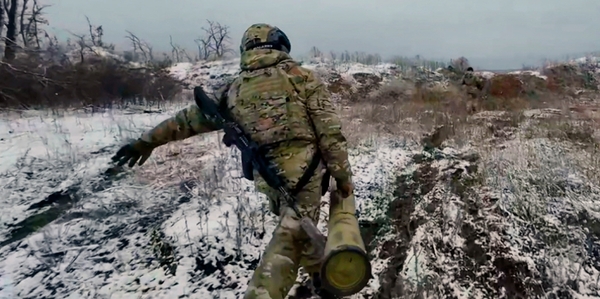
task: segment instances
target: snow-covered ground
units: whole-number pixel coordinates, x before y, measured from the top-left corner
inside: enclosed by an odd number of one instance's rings
[[[218,131],[160,147],[145,165],[133,169],[116,167],[109,162],[118,147],[174,113],[188,101],[155,113],[110,110],[94,114],[75,112],[60,116],[47,115],[3,116],[0,122],[0,298],[12,298],[240,298],[276,223],[276,219],[268,210],[267,200],[249,182],[241,178],[238,151],[223,146]],[[600,190],[594,178],[600,160],[585,153],[573,144],[526,136],[525,129],[494,145],[424,151],[420,145],[402,136],[373,136],[350,150],[361,224],[371,252],[374,276],[369,286],[354,298],[600,298]],[[236,73],[237,61],[198,64],[179,64],[170,69],[173,75],[190,84],[218,85],[220,80]],[[345,76],[366,73],[381,76],[393,67],[349,66],[311,66],[322,70],[334,68]],[[328,195],[324,195],[322,219],[326,220]],[[325,220],[319,227],[326,233]]]
[[[142,168],[122,169],[110,164],[110,158],[120,145],[173,114],[180,105],[159,113],[147,113],[111,110],[94,114],[73,112],[60,116],[41,113],[27,113],[21,116],[7,115],[0,124],[0,198],[0,243],[0,298],[179,298],[239,298],[277,221],[270,212],[264,196],[255,192],[251,183],[240,178],[238,152],[220,145],[219,132],[160,147]],[[360,207],[367,209],[368,199],[379,186],[387,181],[388,173],[408,162],[409,148],[382,144],[377,151],[371,145],[354,150],[353,159],[357,176],[357,194]],[[172,75],[182,80],[199,81],[209,88],[218,85],[222,78],[235,74],[237,61],[198,64],[177,64],[171,70]],[[373,287],[364,289],[365,294],[375,292],[378,281],[374,279]],[[174,256],[174,260],[164,259],[165,254]],[[319,228],[326,230],[324,221]],[[328,209],[324,206],[324,219]],[[164,253],[155,254],[157,248]]]
[[[148,163],[138,169],[111,170],[110,157],[126,139],[135,137],[171,114],[125,114],[114,110],[93,116],[73,115],[62,117],[35,117],[11,119],[1,123],[0,156],[2,168],[0,203],[2,241],[0,298],[176,298],[187,295],[193,298],[238,298],[255,266],[275,224],[275,218],[267,211],[266,200],[246,181],[239,178],[237,152],[220,145],[218,133],[197,137],[159,149]],[[356,166],[358,199],[364,205],[372,190],[386,180],[386,173],[406,163],[409,151],[405,148],[381,144],[378,151],[371,147],[356,150],[352,161]],[[159,259],[153,255],[152,234],[155,228],[164,235],[161,239],[173,246],[177,267],[173,274],[161,267]],[[195,164],[195,174],[180,168],[181,163]],[[171,157],[174,150],[182,153]],[[166,172],[179,168],[175,174]]]

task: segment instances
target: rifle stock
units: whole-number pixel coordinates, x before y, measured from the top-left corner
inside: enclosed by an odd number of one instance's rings
[[[306,233],[311,240],[319,259],[323,259],[326,245],[327,238],[321,233],[313,223],[311,219],[307,217],[303,217],[300,222],[302,228]]]

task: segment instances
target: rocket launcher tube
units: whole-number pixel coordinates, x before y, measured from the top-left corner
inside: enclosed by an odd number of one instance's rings
[[[358,222],[355,213],[355,198],[353,194],[344,199],[338,190],[330,193],[331,197],[328,227],[328,235],[324,253],[324,260],[322,264],[320,276],[323,288],[335,295],[342,297],[355,294],[362,290],[368,283],[371,277],[372,271],[370,262],[367,256],[365,246],[360,233]]]

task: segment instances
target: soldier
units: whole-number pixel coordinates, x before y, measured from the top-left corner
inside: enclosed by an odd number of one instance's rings
[[[309,70],[302,67],[290,57],[291,44],[286,35],[278,28],[265,24],[254,24],[245,31],[241,43],[240,73],[237,78],[217,92],[218,103],[230,113],[251,138],[265,149],[267,155],[278,167],[290,190],[294,190],[297,207],[304,216],[309,216],[316,225],[319,217],[324,173],[328,172],[336,180],[337,188],[343,197],[349,197],[353,192],[352,173],[348,158],[346,139],[342,133],[340,121],[330,100],[330,96],[323,82]],[[310,251],[314,249],[305,232],[300,229],[299,219],[279,196],[278,192],[268,186],[255,169],[253,175],[257,190],[267,195],[272,211],[281,218],[245,293],[244,299],[284,299],[295,282],[300,264],[317,282],[321,260]],[[147,160],[154,148],[175,140],[180,140],[199,134],[215,131],[220,129],[204,115],[198,106],[193,105],[180,111],[173,117],[164,121],[154,128],[146,132],[137,140],[121,148],[113,158],[120,165],[141,165]]]
[[[474,70],[472,67],[468,67],[462,79],[461,83],[464,88],[468,98],[467,101],[467,110],[471,113],[476,111],[478,105],[477,101],[479,100],[484,83],[482,79],[478,76],[474,74]]]

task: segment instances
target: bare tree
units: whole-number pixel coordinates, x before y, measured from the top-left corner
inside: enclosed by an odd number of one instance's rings
[[[88,50],[94,53],[95,53],[94,49],[91,47],[87,40],[87,37],[84,33],[83,35],[79,34],[71,33],[71,34],[78,39],[75,42],[80,57],[80,61],[82,64],[85,60],[85,51]]]
[[[86,21],[88,25],[89,35],[91,40],[91,44],[94,46],[98,45],[97,44],[96,39],[94,33],[94,26],[92,25],[90,20],[88,16],[86,15],[85,14]]]
[[[51,5],[39,5],[37,0],[33,0],[31,15],[27,26],[27,30],[30,36],[36,43],[38,49],[41,48],[41,44],[39,36],[40,33],[45,33],[45,30],[40,30],[39,25],[41,24],[45,25],[49,25],[48,20],[43,17],[43,10]]]
[[[5,9],[4,5],[4,1],[2,0],[0,0],[0,40],[2,36],[2,33],[4,25],[4,9]]]
[[[233,53],[233,50],[229,47],[230,39],[230,34],[229,27],[213,21],[207,20],[208,24],[208,28],[202,28],[205,33],[204,37],[200,37],[194,40],[198,47],[198,57],[205,60],[213,58],[218,59],[229,53]]]
[[[170,40],[170,44],[172,48],[172,59],[176,62],[181,62],[184,58],[188,60],[190,62],[194,60],[189,56],[189,55],[186,50],[177,44],[174,43],[171,35],[169,36]]]
[[[468,59],[464,57],[461,56],[461,57],[451,61],[451,66],[456,70],[460,72],[465,72],[470,65]]]
[[[48,21],[43,17],[43,10],[50,5],[44,5],[40,6],[36,0],[32,0],[31,5],[27,5],[30,3],[29,0],[22,0],[21,10],[20,15],[20,27],[19,32],[21,36],[24,48],[27,48],[35,44],[37,49],[41,48],[41,41],[38,35],[44,31],[39,29],[39,25],[42,24],[49,25]]]
[[[102,40],[103,34],[103,30],[102,25],[96,26],[92,25],[89,18],[85,16],[87,22],[92,46],[100,47],[104,47],[105,46]]]
[[[46,52],[49,56],[50,59],[56,61],[60,62],[60,64],[70,63],[71,62],[66,54],[67,53],[62,52],[61,49],[60,44],[56,36],[50,36],[47,32],[43,31],[45,37],[47,41]]]
[[[4,58],[6,61],[10,61],[14,59],[16,55],[17,46],[16,39],[17,35],[18,1],[16,0],[3,0],[5,9],[7,13],[8,22],[7,25],[7,30],[5,44]]]
[[[129,31],[125,31],[129,34],[125,37],[128,39],[132,42],[133,48],[133,55],[135,56],[136,55],[138,49],[142,54],[144,58],[145,62],[146,62],[154,60],[153,53],[153,49],[149,44],[142,40],[137,37],[136,35]]]
[[[351,60],[351,55],[347,49],[343,54],[344,58],[343,61],[346,62],[350,62]]]
[[[189,62],[195,61],[194,60],[188,53],[185,49],[181,49],[180,54],[181,52],[181,55],[185,57],[188,61]]]
[[[366,54],[365,59],[364,57],[364,62],[361,62],[369,65],[373,65],[378,64],[382,62],[382,59],[380,55],[378,54]]]
[[[20,15],[20,29],[19,27],[20,34],[22,38],[24,48],[28,48],[28,41],[26,29],[25,24],[26,18],[25,20],[25,15],[28,9],[27,8],[28,0],[22,0],[22,3]]]
[[[338,54],[334,51],[330,51],[330,54],[332,61],[336,61],[338,57]]]
[[[89,18],[85,16],[88,24],[89,40],[87,34],[76,34],[69,31],[73,36],[77,38],[75,42],[75,46],[77,49],[80,57],[80,61],[82,64],[85,60],[85,52],[88,51],[96,56],[100,56],[100,53],[97,52],[97,48],[115,48],[113,44],[108,47],[104,44],[102,40],[103,32],[102,25],[96,26],[92,25]]]
[[[172,59],[176,62],[180,62],[180,48],[179,46],[174,44],[173,41],[171,34],[169,37],[170,39],[170,44],[172,48],[172,52],[171,50],[172,55]]]
[[[214,51],[217,58],[221,58],[231,50],[227,44],[230,40],[230,36],[229,27],[225,25],[221,25],[220,23],[207,20],[209,27],[207,28],[203,28],[211,41],[212,39],[212,48]]]
[[[321,58],[323,54],[316,46],[313,46],[310,51],[310,54],[311,58]]]
[[[198,50],[198,59],[203,60],[207,60],[210,58],[212,50],[208,47],[209,41],[205,39],[201,38],[198,38],[193,41],[196,43]]]

